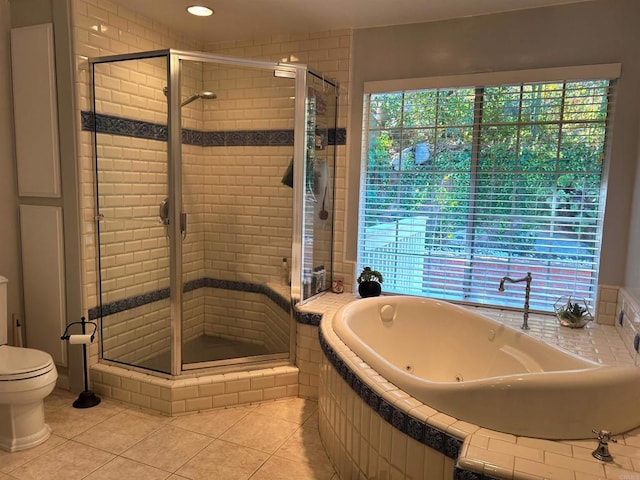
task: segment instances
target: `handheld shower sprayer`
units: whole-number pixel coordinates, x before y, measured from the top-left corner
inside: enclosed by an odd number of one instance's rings
[[[216,99],[217,95],[211,91],[207,91],[203,90],[196,93],[188,97],[180,103],[182,107],[183,107],[192,102],[198,99],[203,99],[207,100],[212,99]],[[168,88],[166,85],[163,89],[163,93],[168,97]]]

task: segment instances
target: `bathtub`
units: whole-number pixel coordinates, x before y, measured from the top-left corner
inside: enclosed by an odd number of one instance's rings
[[[453,417],[490,429],[517,435],[550,439],[576,439],[593,437],[592,429],[622,433],[640,425],[640,369],[632,366],[603,366],[535,339],[523,332],[461,307],[441,301],[409,296],[386,296],[358,300],[339,308],[332,321],[333,329],[340,339],[367,364],[390,382],[424,404]]]

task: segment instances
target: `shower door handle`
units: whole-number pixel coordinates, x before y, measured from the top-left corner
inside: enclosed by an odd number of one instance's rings
[[[180,229],[183,241],[186,237],[187,233],[187,213],[183,212],[180,215]]]
[[[166,226],[170,225],[169,210],[169,199],[165,198],[160,204],[159,209],[159,215],[161,223]],[[180,230],[183,241],[186,237],[187,231],[187,214],[183,212],[180,215]]]
[[[170,199],[166,198],[160,203],[159,208],[159,214],[160,220],[163,225],[169,225],[170,221],[169,220],[169,200]]]

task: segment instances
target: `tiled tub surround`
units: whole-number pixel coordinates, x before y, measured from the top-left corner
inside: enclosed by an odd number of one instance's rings
[[[355,356],[327,326],[334,312],[344,303],[353,300],[352,296],[327,295],[317,301],[322,303],[322,309],[312,301],[304,306],[305,311],[325,311],[320,329],[323,348],[320,383],[320,427],[327,451],[342,479],[359,478],[489,479],[545,479],[590,480],[599,478],[614,479],[640,479],[640,428],[617,436],[618,443],[609,445],[614,461],[608,464],[595,460],[590,454],[598,443],[593,439],[566,441],[553,441],[503,434],[460,421],[436,411],[399,391]],[[530,318],[530,334],[600,363],[627,365],[636,363],[637,359],[630,355],[623,339],[614,326],[591,323],[584,329],[574,330],[561,327],[550,318],[533,314]],[[516,328],[521,325],[521,313],[480,309],[484,313]],[[456,440],[461,444],[458,456],[453,455]],[[331,360],[339,360],[337,370]],[[632,310],[627,296],[626,309]],[[366,403],[362,393],[370,395]],[[360,388],[360,396],[353,390]],[[436,448],[427,447],[431,442]]]
[[[520,436],[550,439],[583,439],[592,437],[594,425],[616,433],[624,432],[640,426],[640,369],[633,365],[604,365],[575,355],[551,344],[528,335],[519,328],[507,328],[500,322],[458,305],[427,298],[411,296],[386,296],[359,300],[346,305],[333,316],[332,329],[358,357],[399,389],[425,404],[452,417],[490,429]],[[576,402],[576,398],[590,399],[588,402]]]

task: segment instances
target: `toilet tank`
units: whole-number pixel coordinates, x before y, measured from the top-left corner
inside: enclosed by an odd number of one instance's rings
[[[8,342],[8,324],[7,317],[8,313],[7,298],[7,289],[8,279],[0,275],[0,345],[7,344]]]

